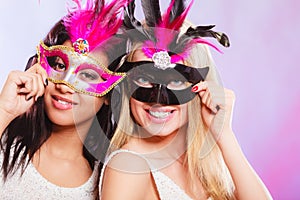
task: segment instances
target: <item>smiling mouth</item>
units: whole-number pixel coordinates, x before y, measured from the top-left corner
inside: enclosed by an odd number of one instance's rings
[[[166,118],[174,112],[172,111],[154,111],[148,110],[148,113],[152,116],[159,119],[163,119]]]
[[[53,96],[53,99],[57,101],[59,103],[63,105],[75,105],[78,103],[75,103],[67,99],[56,96]]]

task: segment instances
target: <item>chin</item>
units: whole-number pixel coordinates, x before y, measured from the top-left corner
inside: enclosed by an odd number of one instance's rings
[[[51,122],[56,125],[61,126],[73,126],[75,124],[74,120],[69,120],[63,119],[61,120],[57,119],[53,119],[55,120],[50,119]]]
[[[156,136],[165,137],[175,133],[176,134],[178,130],[179,129],[168,129],[167,127],[163,127],[162,125],[158,126],[149,126],[143,129],[149,134],[149,137],[154,136]]]

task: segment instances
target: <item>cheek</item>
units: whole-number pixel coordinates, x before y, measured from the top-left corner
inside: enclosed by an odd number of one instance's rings
[[[137,101],[132,98],[130,100],[130,107],[131,113],[134,119],[138,121],[139,121],[139,114],[137,113],[141,113],[141,107]]]
[[[91,107],[93,103],[94,106],[94,109],[96,113],[100,110],[103,105],[105,101],[106,100],[102,97],[92,97],[93,99],[88,102],[90,102],[88,108],[90,105]]]
[[[180,115],[182,116],[180,116],[182,120],[181,120],[183,124],[187,123],[188,121],[188,108],[187,104],[185,104],[181,106],[180,111]]]
[[[47,87],[45,88],[44,95],[44,100],[45,106],[46,108],[50,106],[51,102],[51,91],[55,90],[54,89],[54,84],[49,82],[49,83]]]

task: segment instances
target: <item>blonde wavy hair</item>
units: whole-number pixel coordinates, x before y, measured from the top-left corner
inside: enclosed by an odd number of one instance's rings
[[[207,195],[211,197],[215,200],[220,199],[235,199],[234,194],[234,185],[228,169],[223,159],[222,154],[216,142],[205,123],[203,122],[201,114],[201,101],[199,96],[197,95],[192,101],[188,102],[188,119],[189,119],[186,133],[186,140],[187,148],[184,161],[184,165],[187,167],[189,176],[189,187],[191,191],[198,191],[195,187],[196,181],[200,181]],[[131,116],[129,99],[126,95],[122,95],[122,103],[118,125],[118,126],[111,141],[111,144],[108,152],[110,153],[120,148],[130,140],[134,131],[134,122]],[[199,68],[209,66],[209,72],[206,79],[207,80],[216,82],[220,84],[220,80],[217,73],[213,59],[207,45],[198,44],[192,49],[189,57],[183,63],[189,66]],[[132,58],[136,50],[141,48],[141,44],[140,43],[132,45],[132,49],[127,59],[128,61],[132,61]],[[183,29],[188,27],[192,24],[185,22]]]

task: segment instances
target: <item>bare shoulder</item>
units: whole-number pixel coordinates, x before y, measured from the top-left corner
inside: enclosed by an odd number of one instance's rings
[[[113,156],[109,161],[107,165],[104,170],[103,179],[101,190],[101,200],[120,199],[128,199],[132,200],[137,199],[155,199],[156,194],[155,189],[152,178],[150,168],[146,160],[140,155],[128,152],[122,152]]]

